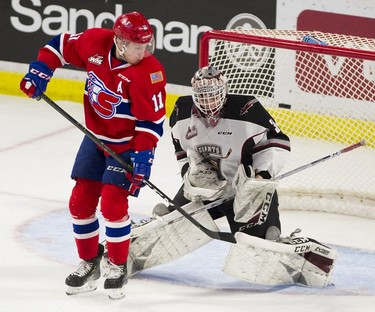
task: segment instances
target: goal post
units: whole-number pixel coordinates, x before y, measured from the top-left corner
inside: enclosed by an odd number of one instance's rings
[[[375,218],[375,39],[313,31],[262,29],[236,29],[232,30],[212,30],[203,34],[200,41],[199,67],[210,65],[217,67],[227,76],[229,93],[234,94],[254,95],[273,116],[281,129],[290,137],[292,149],[291,158],[282,172],[285,172],[349,145],[366,139],[366,146],[335,159],[280,181],[278,189],[281,209],[315,210]],[[303,41],[304,36],[311,36],[320,40],[322,44],[311,44]]]

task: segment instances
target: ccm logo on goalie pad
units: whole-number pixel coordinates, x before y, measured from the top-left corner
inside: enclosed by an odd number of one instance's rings
[[[264,201],[262,204],[251,218],[246,225],[239,227],[239,232],[257,225],[263,224],[266,220],[267,219],[273,196],[273,193],[267,193]]]
[[[261,211],[260,224],[264,223],[266,221],[269,211],[269,210],[273,196],[273,193],[268,193],[267,192],[266,197],[261,207]]]
[[[312,246],[310,241],[308,238],[304,237],[296,237],[298,238],[293,238],[293,239],[289,241],[285,241],[284,243],[291,245],[296,245],[293,252],[296,253],[300,254],[301,253],[305,253],[311,251]]]
[[[314,252],[322,254],[327,256],[328,254],[329,256],[330,251],[323,248],[317,247],[314,249]]]
[[[310,251],[311,247],[311,245],[305,244],[307,245],[296,246],[294,250],[295,253],[305,253]]]
[[[290,241],[286,242],[285,243],[293,245],[298,244],[303,244],[311,241],[308,238],[304,237],[296,237],[298,238],[294,238]]]

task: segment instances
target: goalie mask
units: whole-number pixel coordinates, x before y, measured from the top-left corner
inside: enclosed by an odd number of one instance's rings
[[[193,94],[193,100],[195,105],[202,114],[207,118],[210,125],[215,127],[221,116],[222,109],[226,101],[227,89],[227,81],[225,76],[221,72],[221,71],[211,66],[206,66],[198,70],[194,75],[191,81]]]
[[[115,22],[113,27],[114,33],[114,41],[118,55],[130,64],[135,64],[144,58],[153,54],[155,46],[153,31],[147,19],[139,12],[129,12],[131,13],[126,13],[118,17]]]

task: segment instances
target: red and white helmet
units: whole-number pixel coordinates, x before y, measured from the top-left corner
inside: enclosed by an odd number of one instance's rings
[[[153,30],[145,16],[138,12],[132,12],[123,14],[116,19],[113,28],[115,36],[114,40],[117,48],[122,56],[127,49],[128,43],[130,42],[143,45],[143,43],[146,47],[145,57],[150,55],[154,53],[155,44]]]

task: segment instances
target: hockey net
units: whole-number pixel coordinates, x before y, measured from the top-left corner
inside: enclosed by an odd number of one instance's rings
[[[212,30],[202,36],[200,44],[200,66],[213,65],[225,73],[228,79],[229,93],[234,94],[254,95],[273,116],[282,130],[290,137],[292,146],[291,158],[282,173],[293,169],[335,152],[364,138],[367,145],[324,163],[281,180],[278,189],[280,197],[280,208],[290,209],[323,211],[375,218],[375,39],[328,33],[288,30],[250,29],[236,29],[234,30]],[[301,41],[306,34],[323,41],[326,45],[311,44]]]

